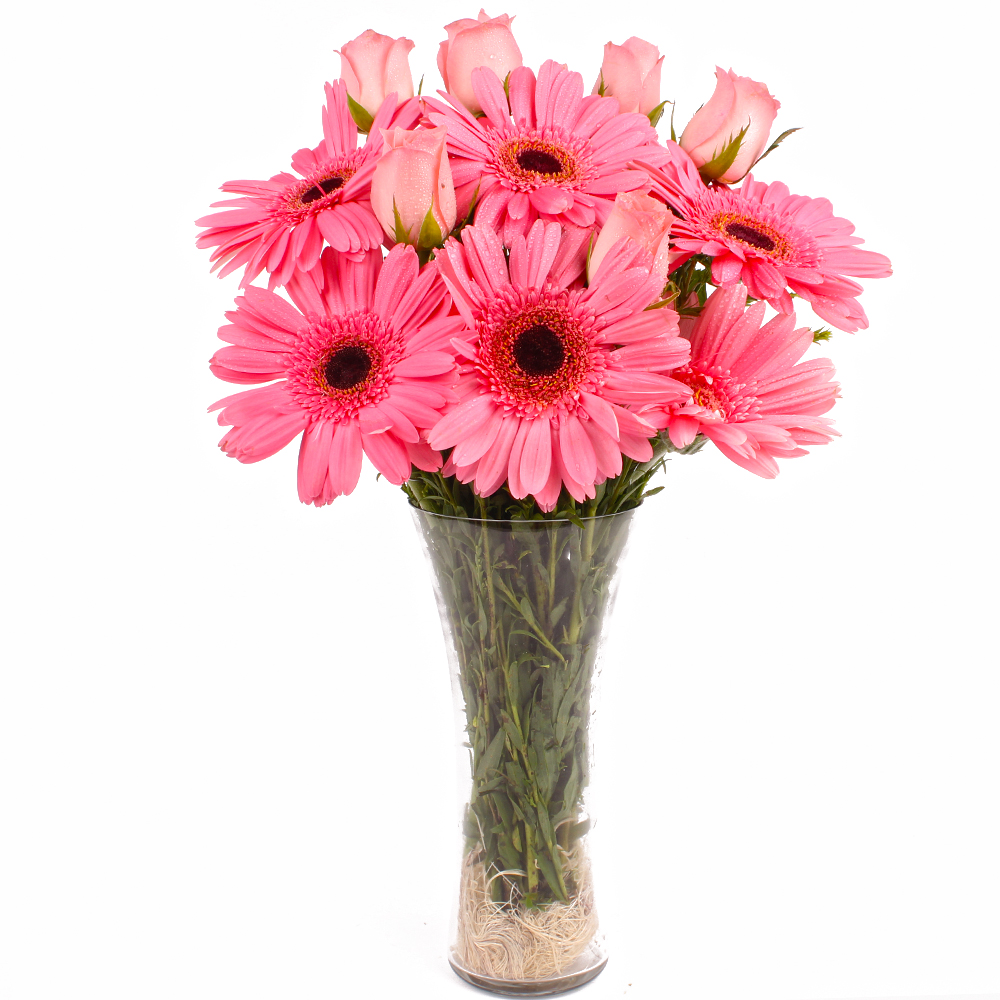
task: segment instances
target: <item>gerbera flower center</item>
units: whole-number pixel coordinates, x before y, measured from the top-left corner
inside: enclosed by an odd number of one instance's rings
[[[516,157],[518,165],[524,170],[547,175],[560,173],[564,168],[562,162],[552,153],[543,149],[524,149],[518,153]]]
[[[576,408],[580,391],[595,391],[602,383],[608,355],[596,342],[597,332],[593,310],[577,304],[577,294],[510,287],[491,302],[477,323],[479,346],[476,368],[499,402],[526,416],[533,416],[553,407],[571,411]]]
[[[300,196],[301,201],[307,205],[321,198],[344,185],[344,178],[341,176],[332,176],[319,181],[318,184],[311,187]]]
[[[513,348],[514,360],[524,373],[530,376],[541,376],[550,375],[558,371],[564,361],[566,352],[560,337],[545,325],[536,325],[518,334],[514,339]]]
[[[288,224],[297,224],[306,218],[328,208],[340,198],[338,194],[356,173],[360,150],[334,160],[325,162],[303,179],[288,183],[271,208]]]
[[[770,236],[742,223],[732,222],[727,225],[726,230],[728,235],[761,250],[770,251],[775,249],[776,243]]]
[[[545,186],[577,187],[585,184],[592,174],[591,162],[592,156],[589,144],[586,140],[553,127],[540,130],[526,130],[521,134],[491,133],[488,139],[493,148],[493,161],[497,174],[510,189],[526,192]]]
[[[772,261],[784,261],[795,255],[796,249],[791,240],[768,222],[738,209],[742,206],[733,205],[727,209],[720,211],[716,209],[711,216],[709,224],[717,238],[732,241],[757,251]],[[731,199],[739,197],[739,192],[725,192]]]
[[[728,422],[735,422],[747,419],[757,412],[757,398],[753,394],[754,384],[740,382],[728,372],[714,366],[707,370],[698,370],[689,365],[670,373],[673,377],[689,386],[692,391],[692,403]]]
[[[353,388],[366,379],[372,369],[372,360],[365,348],[360,345],[350,345],[336,350],[331,356],[324,369],[324,376],[328,385],[334,390],[343,390]]]
[[[289,394],[304,408],[321,418],[336,421],[354,418],[360,409],[384,399],[393,380],[393,369],[403,356],[402,336],[386,325],[379,316],[366,311],[324,318],[298,332],[299,343],[290,354],[287,372]]]

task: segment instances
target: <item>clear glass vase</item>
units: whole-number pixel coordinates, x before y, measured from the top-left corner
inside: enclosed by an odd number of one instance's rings
[[[413,512],[432,565],[436,593],[452,666],[453,688],[460,719],[463,781],[461,874],[450,959],[454,972],[473,985],[504,995],[540,996],[565,992],[597,977],[607,960],[595,906],[589,842],[588,790],[592,771],[591,723],[599,652],[633,511],[573,522],[566,520],[494,521],[445,516],[417,509]]]

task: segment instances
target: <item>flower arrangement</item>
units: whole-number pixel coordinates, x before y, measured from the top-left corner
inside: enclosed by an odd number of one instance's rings
[[[779,105],[763,84],[718,68],[715,91],[680,133],[660,138],[662,55],[638,37],[605,46],[600,72],[589,94],[580,74],[549,59],[536,70],[524,66],[509,17],[481,14],[448,24],[436,61],[445,87],[436,98],[415,90],[407,59],[414,43],[368,31],[342,47],[340,80],[326,85],[320,143],[293,153],[290,172],[221,185],[233,198],[216,204],[199,239],[221,276],[242,272],[241,291],[210,364],[217,377],[245,388],[216,402],[225,454],[247,463],[263,460],[299,437],[299,500],[320,507],[356,489],[365,457],[417,509],[435,568],[446,626],[452,631],[472,759],[457,965],[478,983],[547,981],[577,967],[596,930],[584,842],[591,676],[628,513],[654,492],[647,485],[669,453],[692,454],[709,442],[727,459],[764,479],[777,476],[779,459],[798,457],[837,434],[828,415],[839,393],[831,360],[804,357],[815,342],[868,327],[856,279],[889,276],[889,259],[866,249],[829,202],[756,179],[751,173],[795,128],[768,143]],[[796,299],[807,304],[827,327],[796,324]]]

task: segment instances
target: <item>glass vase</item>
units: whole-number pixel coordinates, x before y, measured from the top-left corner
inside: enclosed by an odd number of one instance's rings
[[[460,720],[463,784],[461,817],[462,857],[450,961],[455,972],[469,983],[499,994],[537,996],[564,993],[597,977],[607,960],[595,906],[588,833],[592,824],[587,805],[592,767],[591,725],[599,652],[634,511],[580,520],[496,521],[444,516],[415,508],[414,515],[432,566],[436,593],[452,667],[453,689]]]

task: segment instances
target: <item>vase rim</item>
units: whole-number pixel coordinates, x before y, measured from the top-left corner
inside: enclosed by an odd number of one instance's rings
[[[467,523],[477,523],[487,525],[541,525],[545,524],[560,525],[576,524],[576,522],[567,518],[511,519],[478,518],[439,514],[422,508],[410,503],[411,508],[415,511],[433,518],[444,520],[452,520]],[[638,507],[634,507],[613,513],[579,518],[585,523],[593,522],[620,517],[634,512]]]

